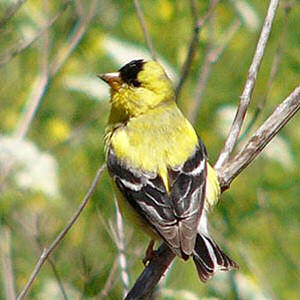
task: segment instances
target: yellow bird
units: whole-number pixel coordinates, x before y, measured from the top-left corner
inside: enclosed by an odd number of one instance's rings
[[[212,167],[208,164],[206,150],[204,145],[192,126],[179,109],[175,101],[174,90],[171,82],[161,65],[154,61],[145,61],[140,59],[132,61],[125,65],[117,72],[97,75],[103,80],[110,85],[110,99],[111,109],[105,135],[106,157],[108,170],[113,181],[120,209],[132,222],[149,234],[152,240],[149,247],[152,248],[154,240],[163,240],[176,255],[185,260],[192,256],[200,278],[204,283],[218,270],[238,269],[238,265],[223,252],[210,236],[207,227],[207,214],[212,206],[217,203],[220,192],[219,183]]]

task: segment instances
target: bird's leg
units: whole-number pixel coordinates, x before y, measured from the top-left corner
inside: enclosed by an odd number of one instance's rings
[[[143,260],[143,264],[146,266],[148,263],[149,262],[157,255],[156,251],[153,249],[155,241],[156,240],[150,240],[150,241],[145,254],[145,258]]]

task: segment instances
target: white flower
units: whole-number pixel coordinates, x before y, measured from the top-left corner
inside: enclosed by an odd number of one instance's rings
[[[0,135],[0,169],[4,170],[8,169],[12,171],[13,177],[17,185],[18,185],[22,188],[30,189],[34,191],[41,191],[46,195],[52,197],[56,197],[59,195],[59,191],[57,173],[57,163],[53,156],[48,153],[40,151],[36,145],[27,140],[21,140],[11,136],[6,136]]]

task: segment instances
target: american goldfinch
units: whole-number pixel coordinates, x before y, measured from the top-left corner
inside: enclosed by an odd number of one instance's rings
[[[152,240],[163,240],[175,254],[185,261],[192,257],[197,269],[200,278],[204,283],[218,270],[238,269],[238,265],[223,252],[210,236],[207,227],[207,214],[212,206],[217,202],[220,192],[218,181],[213,169],[208,163],[205,146],[191,125],[179,109],[175,101],[174,90],[171,82],[161,65],[154,61],[145,61],[141,59],[132,61],[125,65],[117,72],[97,75],[109,85],[111,96],[110,100],[111,108],[105,136],[106,156],[108,170],[113,182],[121,212],[127,216],[132,222],[149,234]]]

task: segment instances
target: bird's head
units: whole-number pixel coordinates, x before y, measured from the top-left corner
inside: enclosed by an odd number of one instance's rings
[[[172,84],[161,65],[154,61],[145,61],[141,59],[137,60],[133,60],[125,65],[117,72],[113,73],[100,74],[97,76],[110,85],[111,100],[112,110],[114,110],[116,114],[120,114],[126,119],[142,114],[155,107],[174,100],[174,92]]]

